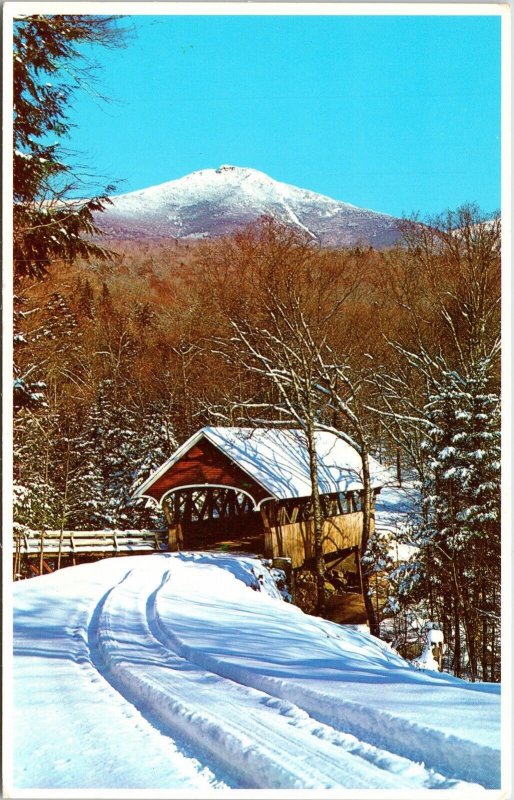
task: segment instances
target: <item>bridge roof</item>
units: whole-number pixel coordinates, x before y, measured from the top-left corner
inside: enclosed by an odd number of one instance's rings
[[[251,496],[256,507],[265,499],[277,500],[311,496],[311,487],[309,461],[305,434],[299,429],[265,428],[206,427],[201,429],[176,450],[174,454],[141,485],[135,493],[135,497],[149,496],[159,501],[169,492],[181,488],[212,485],[227,486],[244,491]],[[362,490],[361,458],[356,448],[333,432],[316,431],[316,445],[320,493],[325,494]],[[370,466],[372,488],[379,488],[389,479],[388,472],[371,457]]]

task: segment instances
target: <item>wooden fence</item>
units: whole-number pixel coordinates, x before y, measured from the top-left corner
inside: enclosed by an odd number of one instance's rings
[[[166,551],[168,544],[168,530],[142,530],[78,531],[62,531],[49,530],[41,531],[23,530],[13,532],[13,552],[28,556],[32,555],[37,556],[43,551],[46,555],[101,553]]]
[[[98,559],[107,556],[138,554],[167,551],[168,547],[168,531],[163,530],[58,531],[52,530],[36,531],[24,529],[13,530],[13,575],[14,579],[51,572],[64,566],[74,565],[79,562]]]

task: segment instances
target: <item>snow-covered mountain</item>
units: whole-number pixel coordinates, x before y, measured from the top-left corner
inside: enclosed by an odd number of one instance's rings
[[[97,220],[106,236],[129,239],[162,238],[199,239],[226,235],[264,215],[271,216],[281,222],[305,231],[321,244],[330,247],[365,244],[379,248],[393,244],[399,239],[399,220],[394,217],[335,200],[320,194],[276,181],[258,170],[225,165],[215,169],[207,169],[196,171],[182,178],[156,186],[113,197],[113,203]]]

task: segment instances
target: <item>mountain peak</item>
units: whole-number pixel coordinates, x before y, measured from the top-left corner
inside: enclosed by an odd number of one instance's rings
[[[97,221],[107,236],[119,238],[165,238],[196,239],[228,235],[263,216],[271,216],[280,222],[306,232],[323,246],[330,247],[352,246],[358,243],[378,247],[394,244],[399,238],[399,221],[387,215],[354,206],[311,191],[277,181],[265,173],[252,168],[223,164],[218,167],[202,169],[163,184],[113,197],[113,205],[104,211]]]
[[[259,176],[271,182],[278,183],[275,180],[265,173],[254,168],[223,164],[218,167],[215,171],[216,174],[225,174],[227,173],[236,178],[243,178],[249,176]]]

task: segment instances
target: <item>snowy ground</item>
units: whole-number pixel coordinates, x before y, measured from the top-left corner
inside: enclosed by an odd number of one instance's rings
[[[499,686],[490,684],[470,684],[440,673],[418,672],[365,630],[340,626],[307,615],[283,602],[259,561],[217,553],[180,553],[112,559],[67,569],[15,584],[14,739],[14,789],[154,789],[223,794],[233,789],[355,789],[380,790],[461,789],[498,788],[500,779]]]
[[[405,537],[404,532],[407,525],[415,520],[417,514],[419,514],[420,498],[419,483],[414,480],[404,480],[401,487],[392,480],[390,485],[384,487],[376,499],[375,518],[376,529],[379,533],[392,534],[393,540],[390,555],[395,562],[407,561],[414,552],[416,548],[404,541]]]

